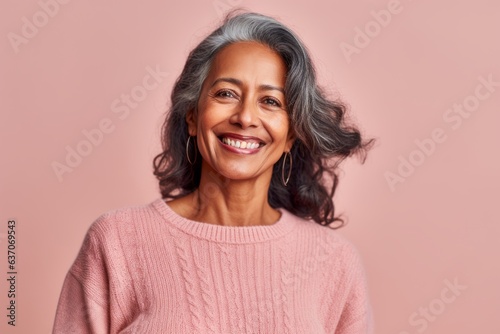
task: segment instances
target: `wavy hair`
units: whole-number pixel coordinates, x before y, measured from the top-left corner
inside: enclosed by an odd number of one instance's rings
[[[176,81],[171,94],[171,104],[162,127],[162,152],[153,159],[154,174],[159,181],[160,192],[163,198],[178,198],[190,193],[199,188],[201,173],[201,158],[191,164],[186,158],[186,144],[188,137],[186,115],[189,110],[196,110],[203,83],[207,77],[214,59],[218,52],[229,44],[246,41],[254,41],[266,45],[280,55],[286,66],[285,94],[291,129],[295,135],[295,141],[290,152],[293,160],[290,180],[287,186],[282,185],[281,177],[284,154],[273,168],[273,174],[268,192],[268,202],[274,208],[281,207],[300,217],[313,220],[321,225],[337,228],[344,225],[344,220],[335,216],[335,208],[333,198],[339,179],[336,172],[340,163],[349,156],[357,153],[363,164],[374,140],[363,141],[359,130],[346,122],[346,105],[338,100],[330,100],[317,82],[315,70],[307,49],[295,33],[274,18],[257,13],[243,11],[236,9],[227,14],[222,24],[196,46],[189,54],[182,72]],[[286,164],[287,174],[291,165]]]

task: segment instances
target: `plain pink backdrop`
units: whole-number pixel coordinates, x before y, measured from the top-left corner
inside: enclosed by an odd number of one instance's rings
[[[363,166],[354,160],[345,163],[336,200],[338,211],[348,216],[348,226],[340,230],[356,244],[365,261],[378,334],[449,333],[500,333],[500,280],[498,203],[500,160],[498,156],[500,115],[500,45],[498,41],[500,2],[488,0],[470,1],[312,1],[301,2],[252,0],[128,1],[83,2],[70,1],[57,7],[49,0],[19,2],[7,0],[0,14],[2,23],[0,145],[1,150],[0,197],[0,333],[50,333],[63,278],[75,258],[89,225],[103,212],[120,207],[147,203],[160,196],[152,172],[152,157],[159,152],[159,130],[173,82],[179,74],[189,51],[218,24],[222,10],[240,6],[276,17],[296,31],[308,47],[315,62],[320,82],[332,93],[348,102],[353,116],[367,136],[378,137],[378,143]],[[7,326],[6,242],[7,220],[17,220],[17,327]],[[70,171],[58,177],[53,168],[54,163],[66,164],[67,147],[88,152]],[[94,129],[107,120],[110,129],[95,145],[85,147],[85,132]],[[145,76],[153,69],[165,73],[157,77],[157,87],[148,91],[141,87]],[[114,113],[112,105],[124,107],[119,98],[133,92],[137,98],[133,106]],[[460,114],[452,110],[464,104],[467,109]],[[454,292],[447,285],[456,283],[462,287]],[[496,83],[485,87],[484,80]]]

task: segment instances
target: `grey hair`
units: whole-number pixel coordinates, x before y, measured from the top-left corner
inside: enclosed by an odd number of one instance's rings
[[[281,182],[281,159],[275,164],[268,196],[270,205],[274,207],[282,207],[301,217],[311,218],[321,225],[329,225],[337,220],[343,225],[343,220],[334,216],[334,206],[332,198],[339,179],[334,171],[342,160],[355,153],[361,153],[363,163],[366,157],[366,153],[373,143],[373,139],[363,143],[360,133],[354,126],[346,126],[344,116],[346,108],[341,102],[327,99],[323,90],[318,86],[314,67],[307,49],[295,33],[274,18],[257,13],[249,12],[240,13],[241,9],[236,9],[227,14],[222,24],[201,42],[190,52],[183,70],[175,83],[171,96],[171,107],[162,128],[162,139],[163,151],[154,158],[154,173],[159,181],[161,194],[165,198],[177,198],[189,193],[198,188],[201,174],[201,158],[193,166],[187,161],[185,147],[188,137],[186,118],[187,112],[196,110],[203,84],[208,75],[215,56],[226,46],[234,43],[252,41],[264,44],[281,56],[286,66],[285,97],[291,127],[296,139],[291,151],[293,161],[290,181],[286,187]],[[333,180],[329,191],[323,181],[323,177],[326,172]],[[326,161],[332,159],[336,162],[332,165]]]

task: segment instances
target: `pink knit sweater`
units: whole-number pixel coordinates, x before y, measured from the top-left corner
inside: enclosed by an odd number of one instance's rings
[[[176,213],[159,197],[149,204],[110,211],[100,216],[89,229],[79,253],[65,279],[56,314],[53,333],[225,333],[285,333],[316,334],[327,333],[356,334],[373,332],[373,319],[367,292],[366,280],[360,257],[355,248],[334,230],[297,217],[281,208],[281,218],[274,225],[237,227],[216,225],[187,220]]]

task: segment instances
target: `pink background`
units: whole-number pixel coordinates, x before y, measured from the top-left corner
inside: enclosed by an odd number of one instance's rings
[[[470,1],[301,1],[227,0],[155,1],[143,2],[122,0],[97,2],[73,1],[50,8],[47,16],[38,1],[8,1],[0,13],[2,23],[0,145],[1,150],[0,197],[0,333],[50,333],[62,281],[77,253],[87,228],[101,213],[118,207],[147,203],[160,196],[151,170],[152,158],[159,150],[159,129],[172,84],[180,72],[189,51],[219,23],[220,11],[239,5],[274,16],[295,30],[308,46],[316,64],[321,83],[350,103],[352,115],[366,134],[379,140],[364,166],[353,160],[345,163],[336,202],[339,210],[349,217],[349,225],[340,231],[356,244],[365,260],[378,334],[443,333],[500,333],[500,281],[498,201],[500,161],[498,157],[500,114],[500,44],[498,39],[500,2],[488,0]],[[7,219],[17,219],[17,327],[6,326],[6,241]],[[79,147],[89,153],[59,180],[53,169],[53,162],[65,163],[68,148]],[[107,118],[111,128],[97,144],[85,148],[83,131],[94,129]],[[140,98],[128,114],[112,111],[111,104],[125,93]],[[153,90],[141,89],[148,68],[168,72]],[[38,24],[38,32],[25,28],[26,42],[15,47],[10,41],[11,33],[21,36],[27,20]],[[402,158],[410,161],[397,182],[391,186],[386,177],[389,172],[396,176]],[[449,109],[462,103],[470,111],[461,116]],[[357,52],[347,55],[341,49],[349,44]],[[488,88],[478,78],[498,82]],[[446,287],[454,282],[462,287],[454,292]],[[367,28],[369,35],[364,39],[358,35]],[[415,141],[422,141],[427,145],[420,149]],[[433,131],[441,132],[431,140]]]

